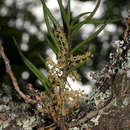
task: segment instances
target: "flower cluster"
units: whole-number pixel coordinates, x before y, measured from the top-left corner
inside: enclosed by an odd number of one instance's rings
[[[80,78],[78,72],[75,70],[74,70],[69,73],[68,70],[71,68],[69,67],[74,67],[78,65],[79,64],[83,64],[93,56],[90,52],[86,52],[85,54],[81,55],[74,56],[69,53],[70,47],[69,49],[70,45],[67,41],[67,39],[62,29],[59,26],[54,32],[55,37],[59,44],[59,51],[57,54],[57,63],[55,63],[49,56],[46,60],[46,65],[49,69],[48,74],[48,79],[51,84],[50,89],[50,93],[49,95],[43,94],[41,94],[40,98],[43,99],[43,104],[46,103],[44,99],[45,99],[55,112],[54,111],[53,113],[55,116],[56,120],[58,120],[62,116],[66,116],[71,113],[74,111],[72,110],[79,108],[79,104],[83,101],[83,91],[77,91],[79,90],[74,91],[67,80],[68,77],[70,77],[74,80],[79,80]],[[46,113],[52,113],[52,112],[50,112],[48,105],[43,105],[44,107],[44,111],[43,108],[38,109],[37,113],[38,112],[42,113],[43,115]]]

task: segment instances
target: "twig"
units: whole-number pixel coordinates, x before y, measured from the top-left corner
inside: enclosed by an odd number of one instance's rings
[[[0,52],[3,59],[6,67],[6,71],[9,75],[12,81],[13,85],[15,89],[24,100],[30,103],[34,103],[33,104],[37,101],[35,100],[30,99],[30,96],[28,95],[26,95],[21,91],[16,78],[14,75],[14,74],[11,68],[9,60],[6,55],[4,51],[4,49],[2,45],[2,43],[0,43]]]
[[[88,113],[84,116],[85,117],[77,121],[73,121],[68,124],[69,128],[77,126],[82,124],[86,122],[99,114],[101,114],[105,111],[109,109],[113,106],[114,103],[115,105],[116,99],[113,99],[108,105],[103,108],[99,110],[92,111]]]
[[[26,95],[19,89],[19,86],[15,77],[12,70],[11,71],[11,67],[8,59],[4,51],[4,49],[1,43],[0,44],[0,52],[5,63],[6,69],[6,71],[9,75],[16,90],[22,98],[26,99]]]
[[[53,127],[57,124],[53,123],[50,125],[45,127],[44,129],[48,129]]]

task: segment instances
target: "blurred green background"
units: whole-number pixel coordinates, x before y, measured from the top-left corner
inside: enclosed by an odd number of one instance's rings
[[[40,0],[0,0],[0,41],[3,45],[6,53],[9,59],[14,73],[19,83],[22,88],[27,83],[31,83],[37,88],[43,88],[38,83],[36,78],[29,70],[25,65],[20,57],[14,44],[12,38],[14,36],[19,44],[22,49],[24,55],[35,65],[41,69],[45,72],[44,67],[45,67],[41,62],[38,56],[39,52],[46,59],[48,47],[43,35],[42,31],[46,31],[43,15],[39,20],[35,13],[35,9],[41,8]],[[114,23],[106,29],[102,35],[91,41],[81,49],[78,53],[82,53],[84,51],[89,50],[94,53],[94,58],[79,69],[79,72],[82,78],[82,83],[84,84],[88,83],[89,79],[85,74],[90,71],[94,71],[102,68],[107,61],[109,52],[113,50],[112,42],[119,39],[123,39],[123,33],[125,28],[125,24],[124,19],[127,15],[127,12],[130,6],[129,0],[102,0],[101,6],[103,10],[99,12],[102,14],[99,19],[107,19],[122,18],[122,22]],[[3,83],[8,85],[12,84],[9,77],[5,70],[5,66],[3,61],[0,56],[0,87]],[[73,46],[79,43],[83,39],[84,32],[79,31],[73,39]],[[96,0],[91,0],[89,1],[85,0],[81,0],[81,5],[85,3],[86,4],[92,2],[96,6]],[[59,17],[59,9],[54,11],[55,15]],[[89,35],[94,31],[95,28],[93,24],[93,31]],[[111,31],[113,27],[115,28],[114,31]],[[72,19],[73,17],[73,9],[72,11]],[[49,0],[51,4],[52,0]],[[87,32],[87,28],[84,26],[86,29]],[[53,0],[53,2],[55,1],[57,0]],[[80,1],[76,0],[74,1]]]

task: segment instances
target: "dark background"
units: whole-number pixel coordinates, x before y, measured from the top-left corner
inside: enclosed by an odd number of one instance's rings
[[[0,0],[0,40],[2,43],[5,49],[5,51],[9,59],[14,73],[19,83],[22,88],[27,82],[31,83],[36,87],[41,88],[37,82],[36,83],[36,78],[29,70],[25,65],[20,57],[14,44],[12,38],[14,36],[19,44],[24,43],[23,39],[24,40],[23,36],[29,40],[26,41],[30,49],[27,51],[23,51],[24,55],[34,64],[39,68],[43,68],[44,67],[41,63],[38,57],[38,53],[40,52],[44,58],[46,56],[45,52],[48,47],[45,41],[39,38],[37,34],[37,33],[30,33],[28,26],[32,26],[36,28],[38,33],[42,35],[41,29],[40,31],[39,25],[44,21],[43,16],[39,22],[37,19],[32,13],[29,9],[30,8],[35,7],[42,3],[39,2],[41,1],[37,1],[27,2],[25,3],[19,0],[19,6],[17,5],[15,0],[12,0],[13,4],[9,4],[7,0]],[[112,45],[113,40],[123,39],[123,33],[125,29],[125,17],[127,16],[127,12],[129,8],[130,4],[129,0],[104,0],[103,5],[105,10],[104,10],[103,14],[101,19],[108,19],[121,18],[122,16],[122,21],[121,21],[117,23],[113,23],[116,25],[117,29],[114,33],[110,31],[111,30],[105,32],[103,37],[108,37],[104,40],[102,40],[102,38],[97,37],[97,38],[92,41],[91,41],[78,52],[79,53],[84,52],[82,51],[88,50],[92,51],[94,53],[94,57],[91,62],[91,64],[87,62],[84,66],[79,69],[79,73],[81,74],[82,80],[84,84],[88,82],[89,81],[85,75],[83,73],[85,69],[88,70],[94,70],[94,71],[102,68],[108,59],[108,56],[109,52],[113,50]],[[0,88],[2,84],[3,83],[8,85],[12,84],[9,77],[5,71],[5,68],[4,63],[1,57],[0,58]],[[81,37],[82,33],[80,31],[73,39],[73,43],[77,44],[78,43],[82,40]],[[23,71],[27,71],[30,73],[30,77],[26,80],[22,79],[21,75]],[[108,44],[108,48],[104,51],[103,45],[104,43]],[[83,5],[86,0],[81,0]],[[94,0],[94,1],[96,5],[96,0]]]

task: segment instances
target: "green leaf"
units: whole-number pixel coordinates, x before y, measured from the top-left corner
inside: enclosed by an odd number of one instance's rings
[[[98,0],[98,1],[95,8],[94,9],[91,13],[86,19],[81,22],[80,22],[73,27],[73,32],[71,34],[72,37],[82,26],[83,25],[87,23],[87,21],[91,19],[94,15],[99,7],[101,0]]]
[[[27,59],[22,53],[19,47],[18,46],[18,45],[15,38],[13,36],[13,40],[21,57],[26,65],[35,75],[41,82],[45,88],[46,91],[49,92],[49,90],[48,86],[50,86],[50,84],[47,78],[43,75],[41,71],[40,71]]]
[[[81,17],[90,13],[92,12],[85,12],[83,13],[82,13],[75,17],[71,24],[72,27]]]
[[[91,19],[89,20],[84,24],[101,24],[108,23],[106,24],[111,23],[118,22],[122,20],[123,19],[118,19],[106,20],[101,20],[95,19]]]
[[[43,8],[45,20],[48,30],[48,31],[50,34],[53,41],[57,43],[56,46],[58,43],[58,42],[55,37],[51,30],[52,30],[51,27],[49,23],[49,18],[48,20],[47,13],[49,17],[50,16],[51,21],[52,19],[52,23],[53,21],[56,27],[61,29],[62,30],[61,26],[59,24],[56,20],[51,14],[50,10],[46,7],[45,2],[42,0],[43,2],[43,6],[44,4]],[[47,40],[49,44],[47,45],[51,45],[50,46],[55,53],[57,53],[58,52],[56,47],[56,49],[54,49],[50,41],[49,40],[48,38]],[[58,48],[59,50],[59,45]],[[64,33],[64,32],[63,31],[63,33]],[[65,35],[64,36],[65,38]]]
[[[45,6],[43,6],[44,17],[45,19],[46,24],[48,31],[49,32],[52,39],[54,43],[57,50],[59,50],[59,44],[57,40],[55,38],[54,34],[50,25],[49,20],[47,14],[47,12],[45,8],[47,7]],[[42,1],[43,1],[44,0],[42,0]],[[43,2],[43,4],[44,4],[44,3]]]
[[[62,1],[63,0],[58,0],[58,2],[61,12],[62,17],[65,22],[65,23],[67,27],[68,29],[69,27],[69,22],[67,21],[69,21],[64,7]]]
[[[82,25],[89,24],[98,24],[111,23],[118,22],[122,20],[123,19],[119,19],[107,20],[101,20],[95,19],[91,19],[89,20],[83,21],[79,23],[79,24],[74,27],[73,27],[76,31],[79,26],[81,27]],[[74,33],[76,32],[72,32],[71,37]]]
[[[71,12],[71,2],[72,1],[68,0],[67,9],[67,15],[68,23],[70,24]]]
[[[59,53],[58,52],[57,48],[55,48],[55,47],[49,39],[46,34],[44,34],[45,38],[45,39],[47,42],[48,46],[52,49],[55,54]]]
[[[98,0],[98,1],[94,9],[91,14],[87,17],[87,19],[91,19],[95,14],[97,10],[98,9],[101,2],[101,0]]]
[[[76,51],[85,44],[96,37],[105,27],[107,25],[105,24],[101,26],[94,34],[90,36],[85,40],[80,43],[75,47],[72,49],[70,53],[72,54],[73,53]]]
[[[38,55],[42,63],[45,67],[48,72],[49,70],[49,69],[46,65],[46,61],[39,53]]]
[[[52,14],[51,12],[46,5],[44,0],[41,0],[43,5],[43,9],[44,7],[46,11],[44,12],[47,13],[47,14],[53,23],[56,27],[59,27],[60,25],[53,15]]]

